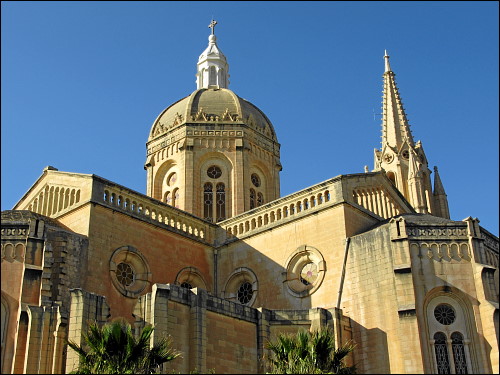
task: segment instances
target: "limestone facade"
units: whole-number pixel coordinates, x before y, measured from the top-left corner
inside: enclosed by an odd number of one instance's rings
[[[66,345],[67,338],[80,343],[90,321],[103,323],[122,316],[138,329],[149,323],[155,326],[153,341],[169,334],[182,356],[161,369],[163,373],[213,370],[217,373],[265,373],[266,343],[280,333],[332,327],[337,345],[352,340],[357,346],[349,360],[362,373],[498,373],[499,359],[498,281],[499,239],[480,226],[479,220],[470,217],[461,221],[450,220],[446,195],[436,168],[433,189],[422,143],[414,143],[403,113],[387,55],[386,59],[383,137],[383,150],[375,150],[375,171],[337,176],[282,198],[279,194],[279,145],[271,122],[257,108],[228,89],[228,65],[211,34],[207,50],[200,56],[197,91],[167,108],[153,123],[147,143],[147,191],[144,195],[98,176],[65,172],[49,166],[12,210],[2,212],[1,373],[68,373],[77,367],[78,358]],[[217,195],[217,184],[224,184],[224,195]]]

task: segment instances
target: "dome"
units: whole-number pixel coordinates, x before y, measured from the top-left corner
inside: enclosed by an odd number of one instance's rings
[[[239,97],[231,90],[224,88],[202,88],[195,91],[190,95],[178,101],[167,108],[160,114],[153,124],[147,141],[151,141],[167,132],[184,124],[221,124],[246,125],[258,131],[276,142],[276,135],[272,124],[265,114],[258,108],[248,101]]]

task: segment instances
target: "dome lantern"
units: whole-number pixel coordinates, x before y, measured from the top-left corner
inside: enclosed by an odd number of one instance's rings
[[[208,27],[212,30],[209,36],[209,45],[200,56],[197,65],[197,72],[196,77],[197,89],[208,88],[228,88],[229,82],[229,72],[228,74],[229,67],[225,56],[219,49],[216,43],[217,38],[214,33],[215,26],[218,21],[212,20]]]

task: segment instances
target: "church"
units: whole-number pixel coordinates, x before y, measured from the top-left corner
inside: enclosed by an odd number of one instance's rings
[[[470,216],[461,221],[450,220],[448,201],[437,167],[430,168],[422,143],[413,139],[387,52],[384,57],[383,83],[382,146],[374,151],[374,170],[336,176],[284,197],[280,196],[280,143],[272,122],[258,107],[229,90],[229,62],[219,48],[212,21],[208,44],[197,60],[196,91],[172,104],[157,116],[147,134],[145,164],[147,185],[145,195],[96,175],[61,171],[49,165],[11,210],[1,212],[1,373],[58,374],[72,372],[78,365],[78,356],[66,345],[68,339],[80,344],[90,322],[104,323],[123,317],[137,330],[149,324],[154,325],[153,342],[168,334],[182,357],[168,363],[161,372],[266,373],[267,343],[281,333],[331,328],[337,345],[350,341],[356,345],[349,361],[357,367],[358,373],[441,374],[499,373],[499,240]]]

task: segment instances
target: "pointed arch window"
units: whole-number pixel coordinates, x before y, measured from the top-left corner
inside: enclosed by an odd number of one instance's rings
[[[204,216],[205,220],[209,221],[213,221],[213,187],[212,183],[207,182],[204,186]]]
[[[218,183],[216,186],[216,204],[217,222],[220,221],[224,220],[226,217],[226,198],[225,187],[224,183]]]
[[[436,332],[434,335],[434,342],[435,352],[437,364],[438,374],[449,374],[451,373],[450,369],[450,365],[448,352],[446,338],[445,334],[441,332]]]

